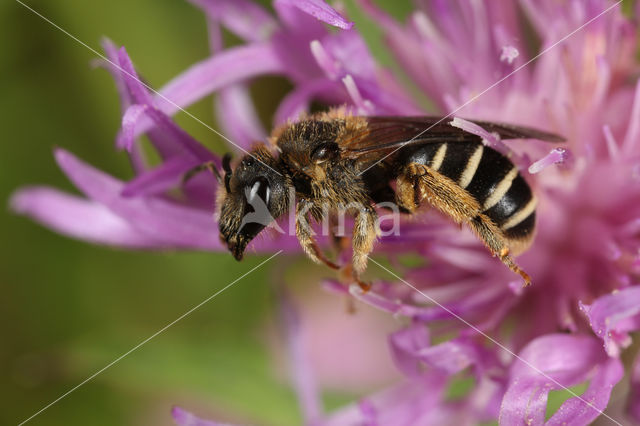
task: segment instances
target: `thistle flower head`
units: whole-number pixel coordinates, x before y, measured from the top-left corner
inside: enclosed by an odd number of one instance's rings
[[[601,414],[625,371],[620,356],[640,322],[640,85],[637,81],[638,19],[624,16],[620,5],[607,0],[571,1],[541,0],[499,1],[426,0],[403,22],[395,21],[370,0],[357,2],[383,31],[390,50],[420,96],[405,87],[401,77],[377,65],[354,25],[321,0],[274,0],[274,15],[247,0],[190,0],[207,14],[212,53],[154,93],[140,81],[126,51],[105,40],[106,67],[113,75],[122,99],[123,119],[116,145],[128,152],[137,177],[126,183],[95,169],[60,148],[54,155],[60,166],[86,198],[76,197],[45,187],[21,189],[12,199],[13,208],[63,233],[102,244],[141,248],[193,248],[222,251],[215,222],[210,218],[215,196],[213,177],[203,174],[183,184],[180,178],[198,163],[221,160],[177,126],[169,117],[202,98],[216,92],[216,114],[224,132],[233,142],[232,150],[243,150],[268,137],[253,108],[247,82],[258,75],[284,75],[294,85],[273,114],[275,127],[309,109],[312,101],[346,106],[355,113],[385,115],[450,114],[454,124],[482,137],[487,144],[509,156],[522,170],[538,197],[538,234],[533,247],[518,260],[532,275],[534,287],[524,290],[498,260],[490,257],[475,237],[432,212],[419,213],[425,218],[404,223],[401,235],[382,238],[376,250],[386,255],[398,273],[392,281],[376,281],[368,293],[328,280],[328,290],[351,294],[365,303],[404,319],[406,326],[388,337],[396,367],[406,376],[404,382],[330,414],[320,414],[311,396],[315,389],[303,359],[294,356],[303,410],[313,424],[467,424],[498,419],[503,424],[544,424],[548,392],[588,382],[585,392],[571,397],[547,421],[552,424],[588,424]],[[563,135],[567,141],[559,146],[537,142],[504,144],[498,137],[460,117],[533,126]],[[474,377],[474,387],[462,398],[451,402],[446,396],[447,387],[458,373]],[[294,237],[282,236],[252,244],[256,250],[299,250]],[[628,415],[639,421],[640,369],[634,363]],[[146,133],[163,161],[151,168],[136,141]],[[245,41],[240,47],[224,48],[219,32],[221,25]],[[211,424],[177,408],[173,415],[178,424]],[[405,253],[417,253],[429,261],[411,268],[399,261]],[[285,314],[294,342],[297,325],[294,316]],[[432,101],[431,112],[420,107],[423,97]],[[180,199],[167,195],[178,185],[183,193]]]

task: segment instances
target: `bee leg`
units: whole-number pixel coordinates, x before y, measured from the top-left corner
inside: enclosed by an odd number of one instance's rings
[[[214,162],[213,161],[209,161],[196,166],[189,170],[183,175],[181,183],[184,185],[186,183],[192,178],[203,171],[208,170],[212,173],[218,182],[220,183],[222,179],[218,170]]]
[[[483,241],[495,257],[496,255],[508,268],[522,277],[525,286],[531,285],[531,278],[525,271],[521,269],[509,255],[510,251],[509,247],[505,245],[500,236],[501,232],[497,226],[484,214],[480,214],[468,222],[471,228]]]
[[[524,282],[524,286],[526,287],[531,285],[531,277],[523,270],[518,266],[508,254],[509,250],[504,248],[503,252],[506,250],[506,254],[499,254],[501,261],[510,269],[521,276]]]
[[[427,166],[421,164],[413,163],[407,166],[397,181],[398,203],[406,203],[406,207],[414,205],[414,210],[421,200],[426,198],[429,203],[451,218],[457,223],[467,223],[471,228],[481,239],[494,256],[498,256],[507,267],[522,277],[527,287],[531,282],[529,275],[520,268],[509,255],[510,251],[501,230],[487,215],[483,214],[479,202],[450,179]]]
[[[329,218],[329,232],[331,239],[331,241],[333,248],[336,252],[338,256],[346,249],[348,244],[345,235],[339,235],[336,231],[339,225],[337,219],[335,215],[331,215]]]
[[[307,203],[300,202],[297,207],[296,222],[296,235],[303,250],[308,257],[316,263],[320,264],[324,264],[332,269],[337,270],[341,268],[336,264],[332,262],[324,256],[313,236],[307,212],[308,208]]]
[[[369,206],[362,206],[356,215],[352,241],[353,248],[352,267],[352,273],[353,277],[364,292],[369,290],[370,284],[361,281],[359,277],[366,269],[369,253],[371,253],[375,241],[377,237],[377,230],[376,225],[377,219],[377,215],[374,209]]]
[[[396,179],[396,203],[405,213],[414,213],[420,206],[427,194],[425,184],[421,178],[425,173],[423,164],[409,164],[401,175]]]

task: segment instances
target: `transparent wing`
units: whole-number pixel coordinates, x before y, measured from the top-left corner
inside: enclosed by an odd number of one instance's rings
[[[366,131],[355,135],[351,135],[340,142],[344,155],[355,158],[361,155],[378,151],[388,151],[403,146],[417,145],[442,141],[451,142],[480,141],[480,137],[462,129],[451,125],[452,118],[432,117],[373,116],[364,118],[369,122]],[[556,143],[563,142],[564,138],[555,134],[526,127],[482,121],[468,120],[489,132],[498,134],[501,139],[534,139]]]

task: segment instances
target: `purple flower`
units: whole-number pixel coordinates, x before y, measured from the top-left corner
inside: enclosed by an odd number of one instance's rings
[[[288,78],[294,86],[274,113],[274,127],[307,111],[312,101],[346,106],[359,114],[413,115],[431,113],[527,125],[563,134],[568,141],[560,147],[537,142],[508,144],[468,120],[452,118],[453,124],[482,137],[490,146],[510,156],[526,176],[538,198],[538,235],[532,248],[517,260],[531,274],[534,285],[526,290],[498,260],[490,257],[475,237],[434,213],[404,224],[401,235],[381,238],[376,251],[385,253],[403,280],[377,281],[368,293],[328,280],[329,291],[352,296],[409,324],[389,336],[389,348],[397,367],[405,376],[401,383],[325,415],[292,305],[284,301],[284,321],[288,326],[295,385],[307,423],[318,425],[388,424],[471,424],[498,419],[501,424],[588,424],[606,410],[612,390],[625,373],[619,354],[631,344],[631,333],[640,327],[640,85],[637,81],[638,9],[634,19],[623,16],[620,5],[608,0],[571,1],[545,0],[496,1],[424,0],[404,23],[397,22],[368,0],[358,2],[383,31],[392,54],[413,83],[433,102],[434,111],[425,111],[399,76],[377,65],[353,24],[321,0],[274,0],[275,17],[248,0],[190,0],[207,14],[212,53],[154,93],[141,83],[126,51],[105,40],[106,68],[112,73],[122,99],[122,126],[115,145],[127,151],[137,177],[126,183],[95,169],[60,148],[54,153],[58,164],[87,198],[81,198],[43,187],[21,189],[10,201],[13,208],[64,234],[102,244],[150,249],[171,248],[222,250],[211,213],[215,198],[215,180],[205,173],[184,184],[180,181],[185,172],[205,161],[221,162],[171,120],[172,114],[215,92],[216,112],[225,132],[240,151],[267,137],[248,94],[247,80],[260,75],[275,74]],[[548,392],[589,382],[581,395],[573,394],[545,421]],[[640,360],[628,367],[632,380],[627,415],[640,422]],[[256,250],[299,251],[296,239],[284,235],[251,244]],[[473,378],[473,387],[459,399],[447,398],[447,390],[459,375]],[[146,133],[163,162],[151,168],[136,140]],[[179,425],[213,424],[176,408],[173,417]],[[219,35],[221,25],[246,43],[225,49]],[[401,255],[416,252],[430,262],[413,267],[402,266]]]
[[[589,386],[579,399],[575,397],[568,399],[548,421],[549,424],[588,424],[606,408],[612,388],[623,377],[623,367],[618,359],[609,357],[601,350],[597,341],[589,336],[579,335],[549,334],[533,340],[521,351],[519,359],[515,360],[510,369],[510,379],[507,390],[503,398],[500,413],[500,423],[505,424],[515,424],[522,422],[529,424],[544,424],[547,398],[550,391],[572,386],[590,380]]]

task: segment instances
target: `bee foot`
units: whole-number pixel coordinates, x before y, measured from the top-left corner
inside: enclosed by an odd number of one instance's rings
[[[353,282],[353,270],[351,264],[348,264],[339,269],[339,278],[340,282],[347,285]]]
[[[531,279],[529,275],[525,272],[521,270],[519,272],[524,281],[523,287],[527,287],[531,286]]]
[[[359,279],[354,277],[358,285],[363,292],[364,293],[365,293],[369,292],[372,286],[372,284],[371,283],[367,283]]]
[[[372,284],[362,281],[354,272],[353,267],[350,263],[339,269],[339,279],[341,283],[349,285],[355,282],[365,294],[370,291]]]

